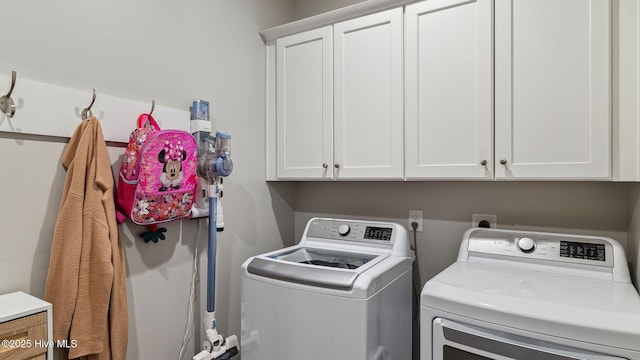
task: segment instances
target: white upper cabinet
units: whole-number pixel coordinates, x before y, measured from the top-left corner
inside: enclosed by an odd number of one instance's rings
[[[384,179],[401,179],[403,175],[403,151],[404,143],[403,122],[402,7],[334,24],[334,169],[336,178]]]
[[[405,13],[405,83],[406,175],[408,179],[432,178],[493,179],[493,162],[492,65],[492,0],[430,0],[407,6]]]
[[[349,7],[330,25],[291,35],[267,39],[267,179],[317,180],[456,179],[464,180],[521,179],[565,180],[580,179],[640,180],[639,91],[640,6],[637,0],[430,0],[355,18]],[[290,24],[300,31],[300,26],[320,26],[318,17]],[[267,33],[282,33],[283,29],[274,28]]]
[[[276,41],[276,148],[277,157],[276,166],[276,176],[281,179],[292,178],[332,178],[333,174],[333,120],[332,31],[330,26],[281,38]]]
[[[495,165],[497,178],[606,179],[610,177],[610,111],[610,15],[610,0],[495,0]]]
[[[275,59],[268,57],[268,62],[275,62],[275,76],[268,72],[268,78],[275,78],[275,129],[273,137],[277,156],[275,179],[403,179],[403,84],[402,61],[402,9],[398,8],[277,39],[275,43]],[[267,146],[268,151],[273,151],[273,147]]]

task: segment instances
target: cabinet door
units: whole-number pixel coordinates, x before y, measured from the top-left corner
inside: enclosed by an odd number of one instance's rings
[[[480,178],[493,178],[492,79],[492,0],[431,0],[407,6],[405,16],[405,72],[406,178]]]
[[[339,23],[334,25],[334,84],[335,88],[334,141],[335,177],[340,178],[376,178],[399,179],[403,177],[403,131],[402,38],[402,8],[391,10]]]
[[[292,178],[317,178],[332,177],[333,173],[329,166],[333,164],[332,144],[333,132],[332,124],[333,118],[332,57],[332,35],[331,26],[281,38],[276,41],[276,129],[277,177],[281,179]]]
[[[610,171],[610,0],[495,0],[496,37],[495,42],[495,142],[496,177],[567,179],[609,178]]]

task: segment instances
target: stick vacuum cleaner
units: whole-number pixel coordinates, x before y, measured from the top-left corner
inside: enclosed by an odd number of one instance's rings
[[[223,230],[222,207],[221,202],[223,177],[229,176],[234,168],[231,160],[229,143],[231,137],[229,133],[218,131],[212,136],[211,125],[209,118],[208,102],[199,100],[194,103],[192,110],[192,132],[198,141],[199,147],[197,172],[200,179],[199,193],[196,199],[196,208],[200,208],[195,215],[203,216],[204,209],[203,198],[208,197],[208,215],[209,221],[208,244],[207,302],[207,310],[204,319],[206,335],[202,351],[194,356],[192,360],[227,360],[239,353],[239,344],[237,336],[231,335],[226,338],[219,334],[217,330],[215,314],[215,293],[217,232]]]

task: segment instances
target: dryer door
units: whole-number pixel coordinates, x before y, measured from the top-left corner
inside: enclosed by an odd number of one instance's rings
[[[494,331],[463,324],[440,318],[436,318],[433,322],[433,360],[569,360],[629,360],[625,358],[592,352],[524,337],[499,331]]]

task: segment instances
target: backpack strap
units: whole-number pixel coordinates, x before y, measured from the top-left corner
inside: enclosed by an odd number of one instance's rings
[[[151,114],[143,113],[138,117],[137,122],[137,128],[150,127],[154,128],[155,130],[160,131],[160,127],[159,126]]]

